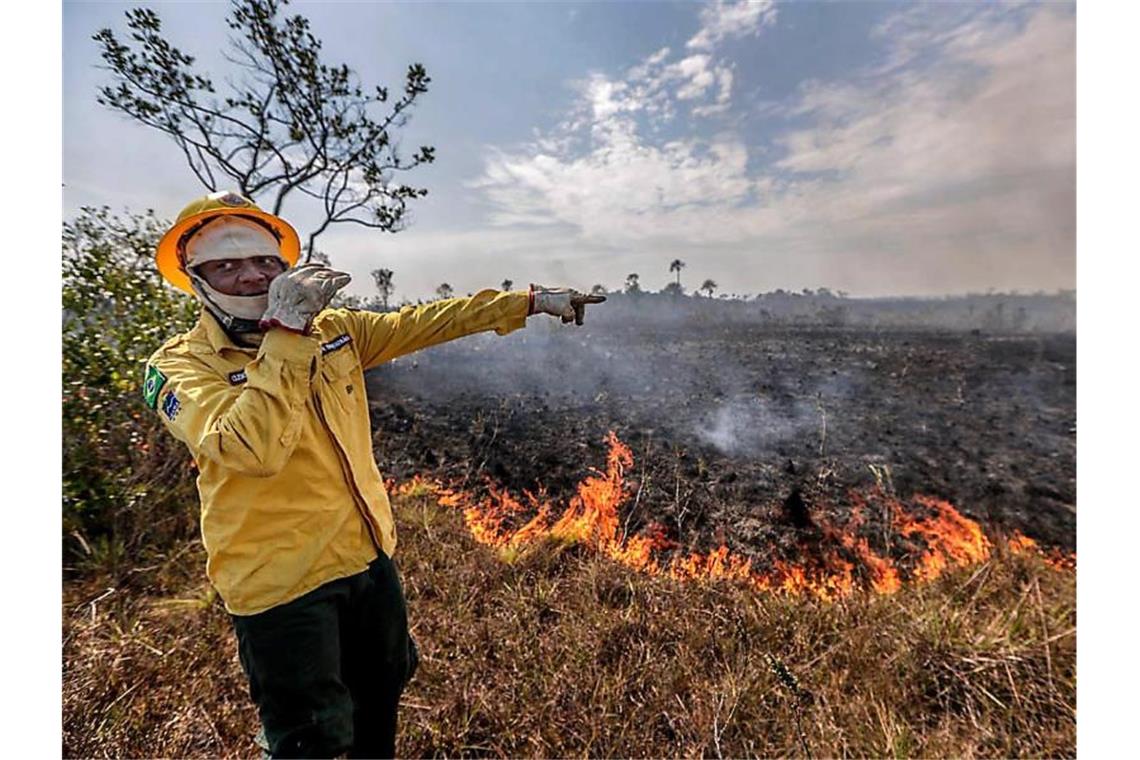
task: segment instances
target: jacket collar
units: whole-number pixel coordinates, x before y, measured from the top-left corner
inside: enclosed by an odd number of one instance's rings
[[[203,308],[200,313],[198,322],[191,332],[194,337],[205,342],[216,353],[221,354],[228,351],[234,351],[249,354],[257,354],[257,347],[251,347],[241,346],[235,343],[226,332],[219,322],[207,309]]]

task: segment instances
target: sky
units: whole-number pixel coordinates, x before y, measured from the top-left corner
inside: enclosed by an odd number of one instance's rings
[[[642,287],[657,290],[673,279],[669,262],[683,259],[682,281],[690,291],[711,278],[722,294],[825,287],[858,295],[935,295],[1015,289],[1025,292],[1076,287],[1076,24],[1073,4],[722,2],[705,3],[292,3],[284,11],[308,16],[330,63],[347,63],[366,85],[400,86],[408,63],[422,62],[433,82],[398,135],[405,146],[435,145],[438,159],[405,177],[430,193],[412,204],[411,224],[395,235],[351,225],[334,226],[317,245],[354,278],[349,292],[370,294],[372,268],[392,268],[397,298],[427,298],[445,280],[460,294],[513,282],[618,289],[630,273],[639,273]],[[124,35],[127,3],[65,2],[63,6],[63,169],[65,217],[87,204],[156,212],[169,218],[204,191],[171,140],[95,103],[96,88],[112,81],[90,36],[105,26]],[[235,69],[225,60],[227,3],[154,3],[170,39],[219,83]],[[304,233],[316,217],[300,200],[282,211]]]

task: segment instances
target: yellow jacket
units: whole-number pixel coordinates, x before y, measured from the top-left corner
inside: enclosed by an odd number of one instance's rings
[[[235,346],[214,318],[204,311],[194,329],[168,341],[149,358],[144,397],[175,437],[187,444],[197,464],[202,536],[207,553],[207,575],[232,614],[251,615],[290,601],[328,581],[361,572],[381,549],[391,557],[397,541],[389,500],[374,458],[363,372],[395,357],[490,328],[503,335],[525,325],[528,293],[485,290],[469,298],[455,298],[384,314],[350,310],[326,310],[316,318],[312,335],[304,336],[278,329],[267,332],[259,349]]]

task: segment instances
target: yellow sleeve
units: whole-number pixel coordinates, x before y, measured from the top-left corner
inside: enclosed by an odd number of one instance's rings
[[[525,325],[529,304],[528,291],[504,292],[486,289],[470,297],[454,298],[416,306],[406,306],[397,312],[339,311],[339,315],[347,325],[364,369],[368,369],[402,355],[468,335],[493,329],[501,336]]]
[[[147,368],[145,399],[175,436],[188,445],[195,459],[208,458],[225,468],[256,477],[268,477],[278,473],[290,457],[300,436],[306,401],[310,391],[311,374],[320,344],[316,338],[276,329],[267,332],[256,358],[245,367],[247,382],[235,385],[189,353],[162,350],[153,356]]]

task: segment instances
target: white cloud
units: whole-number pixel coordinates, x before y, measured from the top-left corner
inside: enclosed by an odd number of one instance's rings
[[[683,82],[676,94],[680,100],[690,100],[701,96],[715,82],[715,74],[709,65],[711,58],[707,55],[694,55],[680,61],[669,69]]]
[[[796,172],[837,172],[839,179],[826,191],[833,202],[820,208],[837,216],[887,216],[885,204],[932,207],[939,205],[959,207],[978,197],[1033,196],[1041,187],[1033,180],[1071,173],[1075,166],[1075,89],[1074,28],[1071,14],[1044,9],[1029,19],[1022,31],[1007,27],[1003,36],[996,36],[986,16],[961,25],[951,34],[940,31],[929,38],[931,49],[942,53],[937,63],[923,70],[907,69],[860,84],[833,86],[814,84],[806,87],[796,110],[815,117],[809,127],[786,133],[779,141],[788,152],[775,167]]]
[[[705,116],[725,112],[729,109],[733,77],[732,69],[725,67],[718,67],[715,72],[719,89],[715,103],[696,107],[692,111],[693,116]]]
[[[757,34],[762,27],[774,23],[777,11],[773,0],[745,0],[741,2],[728,2],[724,0],[716,0],[702,9],[700,17],[702,24],[701,29],[686,44],[687,48],[699,50],[710,50],[723,39],[744,36],[750,34]]]
[[[639,126],[638,117],[665,118],[683,103],[694,117],[719,112],[730,106],[733,68],[703,52],[670,63],[668,49],[658,50],[616,82],[596,73],[582,89],[582,101],[566,132],[518,150],[493,150],[477,186],[494,206],[492,221],[500,226],[545,224],[576,232],[583,247],[605,244],[665,250],[668,245],[705,250],[710,258],[736,255],[735,275],[754,266],[857,292],[920,292],[987,287],[1059,287],[1073,284],[1075,236],[1075,20],[1070,8],[1034,6],[1021,19],[1000,7],[907,7],[875,32],[886,47],[886,62],[832,82],[810,81],[769,116],[792,118],[797,126],[778,134],[767,169],[751,170],[744,134],[726,131],[711,137],[683,136],[665,142],[649,139]]]
[[[726,112],[730,105],[733,76],[731,67],[713,55],[714,44],[726,38],[755,33],[775,20],[776,10],[771,2],[729,4],[719,1],[702,9],[700,16],[702,24],[700,31],[687,44],[688,48],[701,50],[670,62],[671,48],[662,47],[628,70],[621,81],[611,81],[596,72],[588,80],[595,88],[606,82],[605,95],[620,93],[623,99],[620,106],[610,100],[606,103],[611,109],[643,113],[657,124],[674,119],[682,102],[693,117],[705,117]],[[595,115],[606,116],[605,109],[594,108]]]
[[[746,200],[754,185],[746,174],[747,151],[737,138],[726,135],[713,140],[674,140],[659,146],[646,145],[625,129],[620,119],[596,128],[605,143],[589,154],[576,159],[560,158],[545,154],[525,155],[497,154],[488,164],[486,173],[474,186],[483,190],[496,208],[491,221],[497,225],[538,224],[568,224],[592,241],[636,240],[659,235],[664,213],[687,215],[694,209],[729,206]]]
[[[630,104],[622,99],[623,93],[627,88],[624,83],[611,81],[600,75],[595,75],[588,80],[585,86],[586,94],[589,99],[594,118],[599,121],[604,121],[621,110],[631,110]]]

